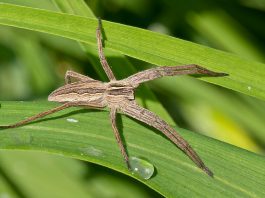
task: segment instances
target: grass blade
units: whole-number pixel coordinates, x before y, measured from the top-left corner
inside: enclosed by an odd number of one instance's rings
[[[105,47],[113,50],[118,51],[126,55],[157,65],[172,65],[194,63],[202,65],[207,68],[228,73],[229,77],[215,78],[202,78],[203,80],[259,98],[265,99],[265,92],[264,79],[265,75],[264,64],[251,61],[233,54],[227,53],[164,35],[144,30],[115,23],[104,21],[103,25],[106,37]],[[97,19],[83,17],[30,8],[6,4],[0,4],[0,24],[24,28],[36,31],[44,32],[69,38],[94,45],[96,44],[95,31],[97,24]]]
[[[134,121],[124,116],[119,121],[130,157],[132,156],[144,157],[156,167],[157,174],[148,181],[141,181],[167,197],[237,197],[265,197],[265,186],[265,161],[264,157],[258,155],[247,151],[182,129],[178,129],[200,155],[207,165],[213,170],[215,177],[211,178],[206,175],[191,162],[185,155],[166,139],[149,128]],[[115,141],[110,124],[108,112],[100,111],[82,110],[73,108],[56,114],[44,119],[20,128],[13,129],[1,130],[0,137],[0,149],[9,149],[39,150],[84,160],[103,165],[133,177],[127,170]],[[8,124],[50,108],[55,105],[47,102],[3,102],[0,116],[1,124]],[[79,121],[77,123],[67,122],[68,117]]]

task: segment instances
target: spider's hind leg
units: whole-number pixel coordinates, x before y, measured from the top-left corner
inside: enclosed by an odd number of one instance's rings
[[[213,173],[211,171],[204,163],[195,151],[189,144],[186,140],[181,137],[172,127],[159,117],[157,115],[150,111],[141,107],[134,103],[130,103],[120,109],[126,115],[138,120],[151,126],[155,128],[161,132],[172,142],[188,156],[194,163],[206,173],[210,176],[213,177]]]
[[[69,102],[69,103],[62,104],[61,106],[58,106],[54,108],[47,111],[45,111],[35,115],[23,120],[13,124],[2,126],[0,126],[0,129],[13,128],[15,128],[29,123],[33,121],[46,116],[62,110],[70,107],[74,105],[73,104]]]

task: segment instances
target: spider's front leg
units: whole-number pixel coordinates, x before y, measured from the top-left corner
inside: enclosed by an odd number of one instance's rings
[[[206,168],[206,166],[198,155],[192,148],[188,143],[188,142],[181,137],[172,127],[152,112],[139,106],[133,102],[131,102],[121,108],[121,111],[125,114],[136,119],[149,125],[155,128],[160,131],[168,138],[179,148],[200,168],[210,176],[213,177],[213,174],[207,166]]]
[[[73,80],[78,81],[85,82],[98,81],[96,80],[95,80],[89,77],[73,71],[69,70],[68,70],[65,75],[65,84],[69,84],[73,82]]]
[[[106,59],[103,51],[102,36],[101,31],[102,27],[102,23],[100,18],[98,18],[98,26],[96,30],[96,34],[98,47],[98,52],[101,64],[103,68],[109,79],[110,80],[116,80],[116,79]]]
[[[129,162],[129,158],[128,156],[125,148],[119,133],[116,123],[116,119],[117,109],[115,108],[111,108],[110,111],[110,116],[112,128],[117,142],[119,146],[124,159],[128,169],[130,170],[131,168]]]
[[[202,67],[195,64],[190,64],[192,65],[172,66],[165,66],[157,67],[149,69],[142,71],[130,76],[124,80],[128,82],[135,87],[144,82],[152,80],[166,76],[187,75],[188,74],[200,74],[214,77],[221,76],[227,76],[227,74],[223,73],[215,72]]]

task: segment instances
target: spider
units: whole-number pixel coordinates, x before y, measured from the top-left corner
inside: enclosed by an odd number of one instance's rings
[[[99,18],[96,33],[99,58],[102,66],[110,81],[108,82],[102,82],[72,71],[67,71],[65,75],[65,85],[55,90],[48,96],[48,100],[62,103],[62,105],[28,118],[17,123],[4,126],[0,128],[15,128],[61,110],[71,107],[78,106],[103,109],[107,106],[110,110],[110,115],[111,125],[116,139],[121,151],[122,155],[129,170],[130,170],[129,158],[122,141],[116,124],[116,116],[118,111],[155,128],[161,132],[180,149],[200,168],[210,176],[214,176],[212,172],[204,163],[188,142],[181,137],[170,125],[154,113],[138,105],[135,100],[134,91],[141,83],[163,77],[164,76],[169,76],[193,74],[201,74],[215,77],[228,75],[227,74],[214,72],[200,66],[194,64],[178,66],[164,66],[152,68],[139,72],[121,80],[116,80],[116,79],[107,61],[103,52],[102,38],[101,34],[102,24]],[[73,83],[72,80],[76,80]]]

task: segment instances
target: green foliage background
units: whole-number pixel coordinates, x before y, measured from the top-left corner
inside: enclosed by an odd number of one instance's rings
[[[263,25],[265,4],[261,1],[214,1],[200,0],[176,1],[122,0],[88,1],[86,6],[85,1],[45,0],[38,1],[30,0],[0,0],[2,2],[89,17],[97,16],[116,23],[103,22],[106,35],[105,45],[107,57],[115,73],[119,79],[151,66],[150,64],[161,65],[196,63],[212,69],[229,73],[229,77],[216,79],[210,78],[197,79],[189,77],[179,77],[162,79],[141,87],[137,92],[137,101],[155,112],[172,124],[221,140],[252,151],[248,152],[180,129],[183,134],[214,169],[217,176],[214,181],[199,172],[189,160],[171,144],[156,133],[149,135],[152,130],[123,117],[124,133],[129,152],[135,155],[148,156],[148,160],[154,163],[158,172],[150,181],[144,182],[150,187],[165,196],[205,196],[264,197],[264,165],[265,125],[264,80],[265,74],[264,63],[264,34],[265,30]],[[41,11],[21,13],[24,9],[0,5],[0,23],[13,26],[61,35],[62,37],[0,25],[0,97],[1,101],[22,100],[46,100],[47,95],[54,89],[63,84],[64,73],[69,68],[97,79],[107,80],[98,60],[95,44],[95,32],[96,22],[93,18],[81,19],[73,16],[57,15],[57,30],[47,28],[40,22],[53,23],[49,18],[39,18]],[[159,197],[160,195],[134,180],[111,170],[93,164],[45,154],[29,152],[2,150],[0,154],[0,195],[14,197],[134,197]],[[105,146],[110,143],[99,138],[95,143],[89,137],[86,141],[87,145],[101,146],[108,152],[109,159],[98,159],[90,156],[83,156],[75,150],[75,146],[81,146],[83,135],[73,129],[73,134],[59,133],[64,127],[63,120],[46,121],[8,132],[1,131],[0,147],[6,149],[21,149],[47,151],[100,164],[126,174],[119,151],[115,144],[114,137],[110,149]],[[27,103],[13,102],[2,102],[0,117],[0,124],[10,123],[52,106],[46,102]],[[108,126],[107,112],[98,113],[90,112],[75,116],[80,120],[94,120],[99,125],[92,127],[80,124],[81,131],[90,134],[103,133],[111,141],[111,130]],[[194,43],[184,41],[130,27],[114,24],[119,23],[159,32],[190,41]],[[69,139],[77,139],[77,144],[57,143],[62,138]],[[74,20],[75,30],[71,30],[71,25],[67,19]],[[51,17],[56,15],[43,12],[43,17]],[[165,157],[169,149],[172,152],[169,159]],[[29,135],[34,140],[27,144]],[[221,86],[216,86],[202,81],[210,82]],[[21,134],[18,139],[10,138]],[[142,141],[137,140],[143,133]],[[66,38],[71,38],[80,42],[73,41]],[[228,52],[224,53],[213,48]],[[154,144],[161,144],[161,148]],[[37,131],[35,135],[31,130]],[[97,128],[102,123],[102,128]]]

